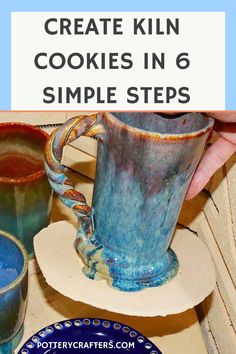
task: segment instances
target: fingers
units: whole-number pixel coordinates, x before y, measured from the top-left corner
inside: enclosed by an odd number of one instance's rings
[[[211,111],[205,112],[207,115],[220,121],[225,122],[236,122],[236,110],[232,110],[228,111]]]
[[[211,117],[223,122],[229,123],[230,122],[235,122],[236,124],[236,110],[231,110],[227,111],[204,111],[200,113],[206,114]],[[179,111],[164,111],[161,113],[173,115],[174,114],[182,114],[187,113],[189,112]]]
[[[195,197],[204,187],[210,179],[213,174],[225,163],[236,150],[236,145],[229,141],[224,138],[225,137],[220,136],[215,143],[210,146],[204,155],[198,166],[190,185],[189,189],[186,196],[186,199],[191,199]]]
[[[232,143],[236,145],[236,123],[225,123],[217,121],[216,121],[214,126],[214,130],[224,138]]]

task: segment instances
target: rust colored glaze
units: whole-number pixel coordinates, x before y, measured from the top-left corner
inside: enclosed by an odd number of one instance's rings
[[[8,178],[12,179],[17,178],[21,178],[27,176],[32,175],[42,169],[43,169],[43,162],[36,162],[32,159],[28,158],[21,154],[6,154],[5,156],[1,157],[0,158],[0,176],[4,178]]]
[[[64,194],[64,196],[73,200],[81,202],[86,202],[86,200],[83,194],[75,190],[71,189],[70,190],[66,190]]]
[[[147,140],[160,141],[164,143],[167,142],[176,142],[176,143],[197,138],[211,131],[213,126],[213,123],[211,124],[206,128],[195,132],[182,134],[176,134],[171,135],[165,134],[160,134],[156,132],[153,132],[145,131],[141,129],[130,126],[122,122],[109,113],[102,112],[100,113],[102,117],[107,123],[110,129],[114,127],[118,128],[120,131],[124,132],[128,135],[129,134],[133,135],[137,140],[141,140],[145,141]]]
[[[47,133],[39,128],[33,126],[28,124],[18,123],[13,122],[11,123],[0,123],[0,141],[3,136],[7,134],[7,130],[8,131],[12,128],[16,129],[17,127],[19,130],[19,132],[27,132],[33,135],[38,141],[42,141],[42,140],[46,142],[48,140],[49,136]],[[37,171],[28,174],[24,176],[16,177],[9,177],[1,175],[1,171],[2,169],[1,167],[0,174],[0,183],[13,184],[22,184],[34,181],[41,178],[41,177],[45,175],[45,171],[43,165],[39,165]],[[20,166],[25,167],[26,167],[26,160],[25,163],[24,163],[21,158],[21,162]],[[15,164],[16,166],[17,162],[15,159]],[[7,162],[4,163],[8,164]]]

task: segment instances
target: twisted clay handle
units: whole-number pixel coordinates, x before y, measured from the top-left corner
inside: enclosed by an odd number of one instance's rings
[[[75,140],[82,135],[90,137],[98,136],[104,133],[103,125],[100,122],[100,116],[96,114],[88,116],[89,115],[74,117],[69,120],[62,126],[55,130],[51,135],[46,145],[46,154],[45,169],[51,186],[56,193],[57,193],[64,204],[72,209],[78,218],[82,218],[83,222],[83,226],[86,226],[86,231],[87,236],[91,236],[93,231],[93,210],[87,203],[84,195],[75,189],[74,185],[65,174],[65,166],[61,165],[61,160],[64,146]]]

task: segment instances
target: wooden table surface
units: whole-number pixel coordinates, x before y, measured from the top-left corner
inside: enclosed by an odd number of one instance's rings
[[[165,354],[208,354],[206,349],[202,336],[198,320],[194,309],[175,315],[171,315],[164,317],[156,316],[158,317],[147,318],[121,315],[99,309],[83,303],[74,301],[62,295],[47,285],[34,258],[29,265],[29,294],[25,325],[24,337],[19,347],[31,336],[45,326],[64,319],[80,317],[95,317],[108,319],[122,322],[136,329],[152,340],[160,349]],[[61,220],[75,220],[72,211],[67,208],[55,197],[53,202],[52,217],[53,222]],[[93,185],[93,181],[77,174],[73,176],[78,180],[80,191],[86,195],[88,203],[91,203]]]

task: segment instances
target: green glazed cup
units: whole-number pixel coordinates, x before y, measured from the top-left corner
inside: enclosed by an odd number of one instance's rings
[[[50,214],[52,198],[52,191],[45,174],[43,165],[45,146],[48,136],[44,131],[36,127],[30,125],[17,123],[1,123],[0,126],[0,229],[7,231],[17,237],[24,245],[30,258],[34,255],[33,238],[40,230],[48,225]]]

